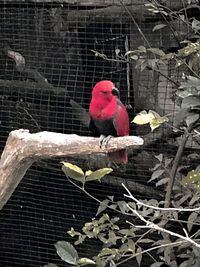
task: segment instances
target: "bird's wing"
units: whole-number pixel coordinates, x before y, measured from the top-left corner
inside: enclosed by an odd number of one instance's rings
[[[129,117],[127,111],[125,107],[121,102],[119,99],[117,105],[117,110],[113,123],[116,130],[118,136],[125,136],[129,135]]]
[[[93,119],[91,115],[90,116],[90,112],[88,115],[89,121],[88,119],[88,124],[89,130],[93,133],[91,134],[95,137],[99,136],[99,131],[98,131]]]

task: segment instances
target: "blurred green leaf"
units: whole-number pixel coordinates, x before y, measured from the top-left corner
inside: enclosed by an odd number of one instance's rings
[[[87,176],[86,177],[85,181],[87,182],[88,181],[99,180],[106,175],[112,172],[114,170],[111,168],[104,168],[100,169],[96,171],[93,172]]]
[[[148,181],[148,183],[160,177],[165,171],[162,169],[160,170],[158,170],[154,171],[151,177]]]
[[[190,184],[195,183],[200,181],[200,170],[194,170],[190,171],[187,175],[187,176],[182,179],[182,183],[188,185],[186,184]]]
[[[181,108],[185,109],[186,108],[191,108],[191,109],[197,106],[200,106],[200,96],[187,96],[189,97],[185,97],[182,102],[181,107]]]
[[[161,29],[167,26],[166,24],[157,24],[159,25],[155,25],[152,31],[153,31],[153,32]]]
[[[137,52],[135,51],[128,51],[123,55],[126,56]]]
[[[78,254],[76,250],[69,242],[63,241],[58,241],[55,245],[57,253],[61,258],[64,261],[68,263],[73,265],[77,265],[78,257],[79,259]]]
[[[124,213],[128,210],[127,205],[128,204],[124,201],[118,201],[117,203],[119,208],[122,213]]]
[[[163,154],[162,153],[158,155],[154,155],[155,158],[159,160],[159,162],[162,162],[163,160]]]
[[[142,248],[140,246],[138,249],[137,247],[136,253],[140,253],[141,253],[141,254],[138,254],[136,257],[137,262],[139,266],[140,266],[142,258],[142,253],[140,252],[142,252]]]
[[[162,123],[167,122],[170,120],[166,117],[164,116],[162,117],[156,118],[150,121],[150,126],[152,131],[160,126]]]
[[[92,260],[88,258],[81,258],[76,262],[81,266],[82,266],[90,264],[96,265],[96,263]]]
[[[146,48],[143,46],[138,46],[138,50],[139,50],[144,53],[146,53]]]
[[[136,115],[132,121],[133,122],[139,125],[147,124],[148,123],[153,119],[154,119],[154,115],[152,113],[148,113],[144,110],[142,111]]]
[[[190,114],[190,110],[187,108],[182,108],[175,116],[175,124],[176,126],[180,125],[180,123],[184,120],[185,120],[186,117]]]
[[[102,201],[99,206],[97,211],[96,215],[98,215],[106,209],[110,201],[109,199],[106,199]]]
[[[154,54],[161,56],[164,56],[165,54],[161,49],[157,48],[148,48],[147,50],[153,53]]]
[[[98,255],[98,256],[102,257],[103,256],[112,255],[116,255],[117,254],[119,250],[115,248],[112,249],[108,248],[103,248]]]
[[[196,220],[198,216],[198,213],[196,212],[192,212],[189,216],[187,222],[188,220],[187,227],[189,232],[190,232],[193,226],[193,224]]]
[[[192,113],[186,117],[186,122],[187,126],[189,126],[194,123],[198,121],[199,119],[199,114]]]
[[[83,170],[77,166],[67,162],[60,162],[63,164],[62,169],[66,176],[76,180],[78,181],[85,182],[85,178]]]
[[[70,227],[72,228],[68,231],[66,232],[72,237],[73,237],[77,235],[82,235],[80,233],[75,231],[73,227]]]

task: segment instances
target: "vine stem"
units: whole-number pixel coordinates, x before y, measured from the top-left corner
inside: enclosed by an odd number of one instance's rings
[[[182,139],[176,154],[172,168],[170,174],[169,180],[166,191],[165,199],[165,203],[164,208],[167,209],[169,208],[171,203],[171,199],[172,191],[175,180],[176,175],[180,160],[182,156],[182,154],[189,136],[189,135],[193,129],[193,124],[190,124],[188,128],[186,128],[184,133],[182,137]],[[163,227],[168,221],[167,217],[167,213],[165,213],[160,223],[161,226]]]

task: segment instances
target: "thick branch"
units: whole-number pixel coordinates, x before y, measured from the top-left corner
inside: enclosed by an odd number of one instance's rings
[[[40,159],[44,159],[65,156],[82,154],[103,153],[110,152],[143,144],[143,139],[135,136],[130,136],[114,138],[111,139],[107,147],[100,148],[98,142],[98,138],[90,137],[81,137],[74,134],[68,135],[50,132],[41,132],[33,134],[30,134],[28,130],[18,130],[12,131],[9,136],[4,150],[1,157],[0,166],[0,209],[4,206],[23,177],[27,170],[32,164],[34,162]]]

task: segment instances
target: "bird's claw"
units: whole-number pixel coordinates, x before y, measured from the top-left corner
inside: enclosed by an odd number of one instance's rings
[[[99,139],[99,143],[100,149],[103,145],[104,146],[106,147],[108,144],[110,140],[113,136],[112,135],[104,136],[106,135],[101,135]]]

